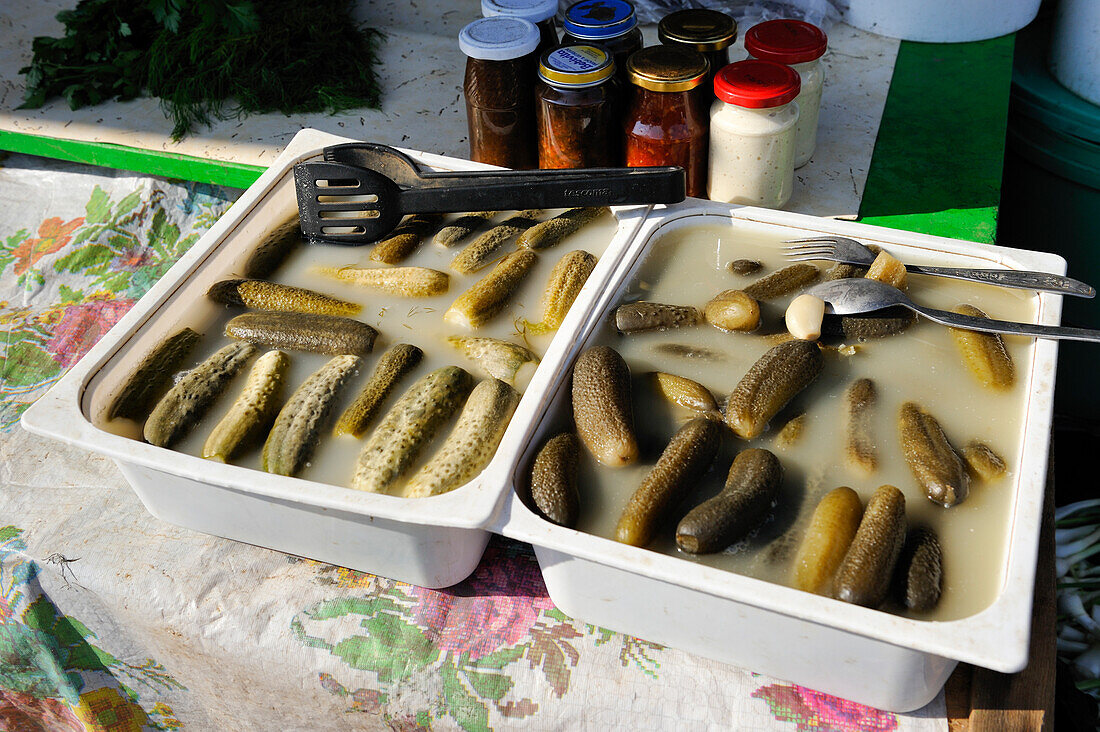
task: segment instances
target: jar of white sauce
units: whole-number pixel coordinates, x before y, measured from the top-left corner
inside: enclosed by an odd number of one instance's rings
[[[793,174],[796,142],[795,131],[800,109],[793,101],[800,91],[799,74],[789,66],[768,61],[750,59],[725,66],[715,77],[714,91],[717,98],[710,109],[710,145],[708,179],[708,196],[712,200],[774,208],[782,207],[790,198],[793,188]]]
[[[745,35],[744,44],[751,58],[766,60],[789,65],[799,73],[801,81],[801,91],[796,100],[800,116],[796,131],[795,169],[801,167],[811,160],[815,147],[824,76],[824,70],[820,60],[827,49],[827,35],[813,24],[791,19],[780,19],[764,22],[752,27]]]

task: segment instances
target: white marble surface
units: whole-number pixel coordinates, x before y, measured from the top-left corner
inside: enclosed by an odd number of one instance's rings
[[[118,144],[150,151],[267,166],[299,129],[310,127],[345,136],[461,157],[468,156],[465,114],[461,91],[464,60],[455,40],[461,27],[481,14],[479,0],[460,0],[444,5],[411,1],[364,0],[359,7],[360,18],[388,34],[380,55],[380,79],[384,92],[381,110],[360,109],[337,115],[261,115],[224,121],[196,132],[178,143],[170,140],[171,125],[155,98],[104,104],[73,111],[59,98],[36,110],[17,110],[24,93],[24,77],[17,72],[30,61],[33,36],[60,36],[62,27],[55,19],[56,12],[74,3],[61,0],[26,1],[0,5],[0,131],[24,133],[43,137]],[[827,71],[816,152],[811,162],[796,172],[795,192],[786,209],[815,215],[852,217],[858,212],[899,42],[839,24],[829,29],[830,49],[824,59]],[[645,27],[646,42],[655,42],[655,28]],[[739,42],[730,55],[736,60],[745,56]]]

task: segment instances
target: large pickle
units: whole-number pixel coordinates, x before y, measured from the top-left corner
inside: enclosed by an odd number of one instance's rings
[[[391,393],[398,381],[418,365],[423,357],[423,351],[414,345],[399,343],[387,350],[378,361],[371,376],[356,398],[341,414],[333,431],[335,435],[349,435],[360,438],[385,399]]]
[[[345,383],[361,364],[361,358],[351,355],[341,355],[333,358],[307,378],[294,392],[280,411],[265,441],[262,453],[262,467],[265,471],[280,475],[292,476],[297,474],[308,462],[318,443],[321,431],[325,427],[337,396]]]
[[[964,463],[952,447],[937,420],[913,402],[905,402],[900,410],[898,424],[902,448],[907,462],[914,476],[930,500],[947,507],[960,503],[967,497],[969,490],[969,476]]]
[[[393,406],[367,439],[358,457],[351,488],[376,493],[388,493],[401,475],[413,462],[424,446],[459,408],[473,387],[473,378],[461,368],[450,366],[435,370],[414,383]]]
[[[563,256],[555,265],[550,275],[542,297],[543,320],[538,323],[524,322],[532,332],[538,334],[556,330],[564,320],[570,308],[595,267],[597,260],[595,256],[582,250],[576,250]]]
[[[262,437],[274,421],[282,405],[282,395],[289,358],[283,352],[275,350],[264,354],[254,363],[244,387],[227,413],[211,432],[204,443],[202,453],[204,458],[227,462],[241,449]]]
[[[729,396],[725,410],[724,420],[736,434],[745,439],[752,439],[762,432],[770,419],[796,395],[816,379],[824,367],[824,359],[817,345],[809,341],[793,340],[777,345],[769,350],[754,364]]]
[[[346,317],[315,314],[264,311],[244,313],[233,318],[225,325],[225,334],[230,337],[280,350],[293,350],[314,352],[330,355],[365,355],[372,350],[377,331],[363,322]]]
[[[902,492],[890,484],[879,487],[868,502],[858,529],[836,573],[834,594],[839,600],[867,607],[878,607],[889,593],[893,571],[905,541],[906,533],[905,500]]]
[[[601,463],[610,467],[619,467],[635,462],[638,457],[638,446],[634,426],[633,409],[631,399],[631,379],[628,366],[619,353],[610,347],[596,346],[586,350],[578,357],[573,369],[572,398],[573,413],[578,435],[584,445]]]
[[[139,420],[147,416],[151,409],[172,385],[172,377],[202,337],[190,328],[184,328],[156,345],[152,351],[146,355],[120,388],[107,410],[107,419],[124,418]]]
[[[454,301],[444,315],[445,321],[468,328],[477,328],[488,321],[502,310],[537,261],[537,256],[532,250],[522,249],[513,252],[502,258],[490,272]]]
[[[617,329],[624,334],[683,327],[696,325],[700,320],[700,312],[694,307],[642,301],[638,301],[620,306],[615,310],[615,321]]]
[[[942,591],[942,555],[938,537],[930,528],[922,527],[910,532],[894,572],[898,599],[907,609],[917,611],[927,611],[932,609],[938,604]]]
[[[796,263],[783,268],[764,277],[743,288],[743,292],[758,302],[778,298],[801,289],[814,282],[821,277],[821,270],[814,265],[807,263]]]
[[[362,310],[361,305],[341,300],[312,290],[255,279],[232,279],[216,282],[208,291],[207,296],[217,302],[232,305],[242,305],[253,309],[264,310],[309,313],[342,316],[354,316]]]
[[[799,589],[819,594],[827,593],[832,579],[856,534],[863,512],[862,504],[857,493],[849,487],[839,487],[826,494],[818,504],[814,511],[793,563],[792,580],[794,586]]]
[[[861,378],[852,383],[845,392],[846,412],[845,451],[847,463],[860,469],[867,474],[873,473],[877,468],[877,453],[874,436],[871,427],[871,414],[877,400],[877,390],[873,381],[867,378]]]
[[[642,548],[650,543],[662,518],[691,491],[713,462],[720,444],[722,428],[715,422],[698,416],[685,424],[672,438],[651,470],[629,500],[619,519],[614,537],[617,541]]]
[[[532,502],[539,513],[549,521],[568,528],[574,528],[579,514],[578,470],[580,458],[580,444],[575,435],[565,431],[548,440],[539,451],[532,466],[530,478],[530,493]]]
[[[692,509],[679,523],[676,530],[676,541],[681,550],[696,554],[717,552],[742,539],[757,527],[766,516],[776,499],[782,479],[782,468],[776,456],[765,449],[749,448],[739,453],[733,461],[723,489],[720,493]]]
[[[1014,385],[1016,376],[1014,363],[1000,334],[979,332],[957,328],[948,328],[951,334],[964,363],[972,374],[986,387],[997,390],[1007,390]],[[972,317],[988,317],[982,310],[971,305],[963,304],[955,308],[955,312]]]
[[[188,433],[221,394],[232,378],[255,353],[257,348],[247,343],[235,342],[222,348],[186,374],[159,400],[144,424],[143,435],[147,442],[162,447],[169,447]]]
[[[429,461],[410,478],[405,490],[405,496],[412,498],[438,495],[458,488],[477,476],[493,456],[519,400],[519,394],[509,385],[498,379],[489,379],[479,383],[470,394],[450,434]]]

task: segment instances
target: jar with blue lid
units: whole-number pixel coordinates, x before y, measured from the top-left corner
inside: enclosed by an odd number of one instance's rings
[[[623,88],[629,87],[625,70],[628,57],[643,47],[643,40],[633,5],[625,0],[582,0],[569,7],[564,15],[562,45],[575,44],[598,44],[606,48],[613,56]]]
[[[521,18],[495,16],[474,21],[463,28],[459,35],[459,47],[467,57],[463,88],[466,105],[471,160],[517,169],[536,168],[536,132],[534,114],[534,84],[538,60],[539,30],[534,24]]]

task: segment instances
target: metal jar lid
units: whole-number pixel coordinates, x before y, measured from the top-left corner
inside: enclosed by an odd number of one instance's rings
[[[564,31],[573,37],[587,40],[600,41],[623,35],[637,26],[637,19],[633,5],[625,0],[582,0],[569,7],[564,16],[563,25]]]
[[[539,29],[530,21],[519,18],[500,16],[494,16],[473,21],[464,27],[459,33],[459,45],[462,52],[472,58],[499,61],[516,59],[535,51],[540,41]]]
[[[722,12],[708,9],[686,9],[674,12],[662,18],[658,25],[658,38],[663,43],[673,45],[690,47],[699,52],[717,51],[727,48],[736,40],[738,31],[736,21]]]
[[[578,88],[598,85],[613,76],[615,68],[613,59],[609,52],[600,47],[584,44],[574,44],[559,47],[544,53],[539,66],[539,77],[554,87]]]
[[[627,64],[628,79],[634,84],[648,90],[660,92],[677,92],[690,90],[700,85],[708,75],[710,62],[700,53],[689,49],[666,45],[659,45],[642,49],[630,55]]]

